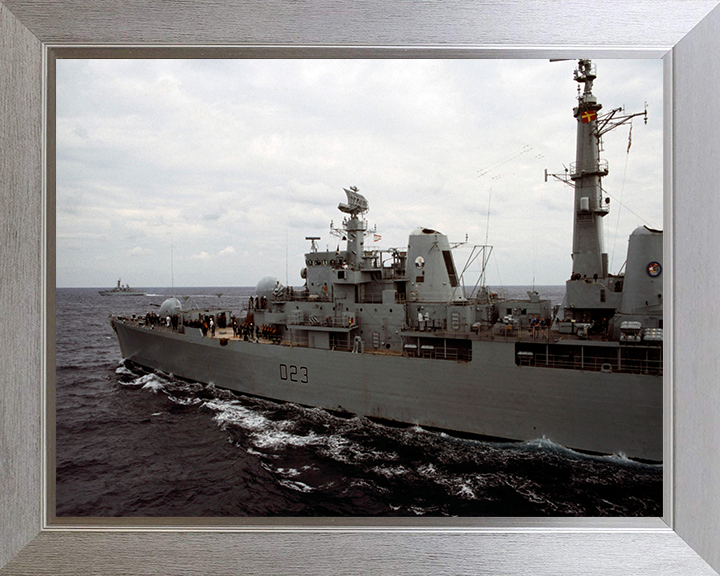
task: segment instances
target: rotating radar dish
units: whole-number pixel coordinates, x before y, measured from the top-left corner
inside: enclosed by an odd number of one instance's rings
[[[369,204],[365,197],[360,194],[357,187],[351,185],[350,189],[344,189],[347,196],[347,204],[339,204],[338,209],[343,212],[355,216],[365,213],[369,211]]]

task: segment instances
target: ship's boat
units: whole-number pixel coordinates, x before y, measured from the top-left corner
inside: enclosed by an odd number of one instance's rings
[[[181,377],[262,397],[354,413],[384,420],[503,439],[528,440],[544,437],[571,448],[596,453],[614,453],[649,461],[662,461],[663,365],[662,232],[641,226],[630,237],[624,274],[609,274],[601,223],[608,211],[601,184],[609,166],[598,156],[602,134],[645,113],[624,115],[619,108],[603,114],[592,91],[596,71],[590,60],[580,60],[574,78],[583,87],[573,112],[577,125],[577,155],[566,174],[554,176],[574,189],[573,267],[562,303],[556,307],[532,290],[526,299],[501,299],[482,285],[468,295],[464,291],[447,235],[433,229],[420,227],[410,234],[407,249],[367,249],[365,239],[372,232],[364,218],[370,204],[355,186],[345,189],[346,200],[337,207],[345,215],[341,227],[331,227],[331,233],[347,241],[343,250],[321,251],[314,236],[301,273],[306,285],[301,289],[283,286],[274,276],[261,279],[245,310],[184,310],[169,306],[175,322],[165,327],[148,317],[110,317],[124,358],[143,366],[165,371]],[[476,252],[485,264],[491,247],[479,246]]]

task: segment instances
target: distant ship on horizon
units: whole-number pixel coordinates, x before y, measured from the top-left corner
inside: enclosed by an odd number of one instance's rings
[[[105,290],[99,291],[99,294],[104,295],[115,295],[138,296],[143,296],[146,294],[143,292],[135,291],[130,288],[129,284],[121,285],[121,279],[118,279],[116,288]]]

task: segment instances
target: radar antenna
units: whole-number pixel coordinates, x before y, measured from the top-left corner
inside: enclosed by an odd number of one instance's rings
[[[310,240],[311,242],[311,252],[317,252],[318,248],[317,241],[320,240],[320,237],[305,237],[306,240]]]
[[[356,217],[369,211],[369,205],[367,200],[359,193],[359,189],[352,185],[349,190],[344,188],[344,190],[347,196],[347,204],[340,203],[338,209],[343,212],[349,214],[353,217]]]

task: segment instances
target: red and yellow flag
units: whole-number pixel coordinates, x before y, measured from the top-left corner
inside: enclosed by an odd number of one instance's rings
[[[597,114],[596,111],[588,110],[583,112],[582,113],[581,115],[582,123],[587,123],[597,118]]]

